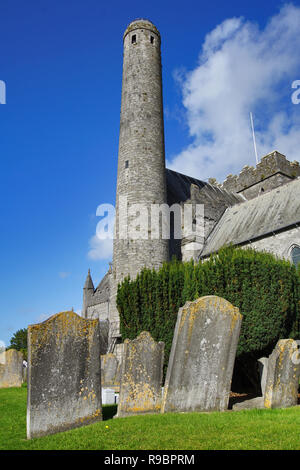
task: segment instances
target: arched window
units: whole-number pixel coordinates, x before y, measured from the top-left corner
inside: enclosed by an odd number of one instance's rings
[[[291,254],[291,258],[293,263],[297,268],[297,266],[300,262],[300,247],[296,245],[292,247]]]

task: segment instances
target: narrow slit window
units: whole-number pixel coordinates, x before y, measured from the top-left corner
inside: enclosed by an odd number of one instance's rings
[[[150,39],[151,44],[155,43],[154,42],[154,38],[151,34]]]
[[[129,162],[127,159],[125,162],[125,168],[128,168],[129,166]]]
[[[132,39],[132,44],[135,44],[136,42],[136,35],[134,35],[136,34],[132,35],[131,41]]]

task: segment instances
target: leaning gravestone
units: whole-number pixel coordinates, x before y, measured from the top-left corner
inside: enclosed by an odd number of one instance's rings
[[[136,339],[131,341],[127,339],[124,343],[124,353],[122,362],[121,383],[118,408],[117,417],[122,417],[135,414],[144,413],[152,413],[159,412],[161,407],[161,392],[164,352],[164,343],[160,342],[156,343],[148,332],[143,331]]]
[[[101,387],[100,344],[99,320],[87,320],[72,312],[63,312],[53,316],[43,323],[29,326],[28,331],[28,392],[27,415],[27,438],[32,438],[67,430],[89,424],[102,419]]]
[[[10,349],[1,353],[0,354],[0,388],[21,387],[23,380],[23,356],[21,352],[14,349]]]
[[[262,395],[264,395],[265,391],[267,374],[268,366],[268,359],[269,358],[263,357],[259,359],[258,360],[259,371],[260,377],[261,387]]]
[[[278,341],[274,350],[268,360],[268,368],[264,398],[264,406],[267,408],[284,408],[297,405],[298,392],[300,369],[300,365],[299,354],[296,341],[292,339],[283,339]]]
[[[115,354],[109,353],[101,356],[101,382],[102,388],[108,388],[113,389],[118,392],[120,388],[120,376],[121,372],[120,368],[120,364]]]
[[[164,389],[162,412],[211,411],[222,411],[227,409],[233,370],[242,317],[238,309],[224,299],[216,296],[205,296],[193,302],[188,302],[179,310],[173,340]]]

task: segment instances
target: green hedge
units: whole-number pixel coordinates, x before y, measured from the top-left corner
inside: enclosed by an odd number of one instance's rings
[[[226,299],[239,309],[243,316],[242,327],[236,357],[251,357],[256,359],[270,353],[279,338],[299,338],[300,311],[299,296],[299,277],[294,266],[287,261],[275,258],[272,254],[259,252],[249,249],[228,247],[221,250],[207,260],[195,264],[191,262],[185,263],[175,260],[164,264],[159,271],[144,269],[135,280],[125,279],[118,289],[117,304],[120,315],[120,326],[122,338],[134,339],[143,329],[149,331],[155,340],[165,341],[165,365],[168,361],[178,309],[187,302],[206,295],[217,295]]]

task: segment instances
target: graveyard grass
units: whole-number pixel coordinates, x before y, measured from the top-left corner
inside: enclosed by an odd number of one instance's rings
[[[262,410],[252,410],[233,412],[199,413],[176,413],[172,414],[140,416],[112,419],[116,411],[116,406],[103,406],[103,421],[98,423],[66,432],[28,441],[26,437],[26,400],[27,390],[25,385],[20,388],[0,389],[0,449],[5,450],[81,450],[141,450],[218,450],[300,450],[299,430],[300,426],[300,406],[286,409]]]

